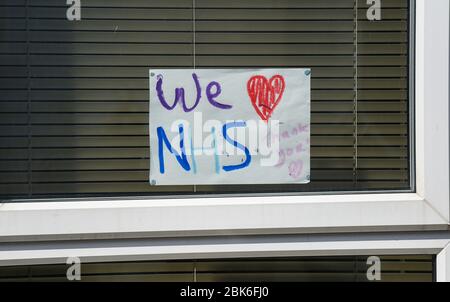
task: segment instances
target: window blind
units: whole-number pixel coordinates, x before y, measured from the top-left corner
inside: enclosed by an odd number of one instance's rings
[[[257,259],[244,259],[180,261],[128,262],[104,263],[81,263],[81,281],[92,282],[122,282],[126,281],[141,282],[290,282],[368,282],[367,277],[367,257],[359,256],[352,257],[317,257]],[[434,261],[433,256],[410,255],[410,256],[381,256],[381,282],[432,282],[434,277]],[[45,265],[0,267],[0,281],[5,282],[63,282],[67,281],[66,273],[68,265]]]
[[[0,7],[0,195],[3,199],[52,197],[240,193],[406,190],[411,189],[409,78],[409,48],[410,0],[383,0],[381,9],[382,21],[369,21],[366,16],[369,7],[364,0],[151,0],[81,0],[81,21],[67,21],[66,16],[67,5],[61,0],[1,0]],[[312,69],[311,185],[233,186],[207,186],[153,187],[149,185],[148,90],[148,68],[189,68],[194,66],[200,68],[308,67]]]

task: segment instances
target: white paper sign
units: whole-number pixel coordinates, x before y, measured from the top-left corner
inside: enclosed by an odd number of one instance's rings
[[[150,184],[155,185],[258,184],[272,184],[309,183],[310,177],[310,87],[311,69],[174,69],[160,70],[150,70],[150,101],[149,116],[150,156]]]

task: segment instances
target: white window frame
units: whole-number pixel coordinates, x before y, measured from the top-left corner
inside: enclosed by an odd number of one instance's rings
[[[450,221],[449,182],[449,0],[416,0],[415,44],[415,155],[416,193],[325,195],[310,196],[212,197],[199,196],[187,199],[161,198],[125,200],[121,199],[82,201],[8,203],[0,205],[0,242],[31,242],[44,241],[57,243],[61,240],[155,238],[178,238],[179,242],[186,242],[186,238],[225,235],[266,235],[365,232],[388,232],[438,230],[448,230]],[[184,245],[158,246],[156,254],[138,246],[109,249],[112,254],[101,248],[102,241],[98,240],[96,246],[80,250],[73,248],[29,248],[25,251],[0,248],[0,266],[15,263],[46,263],[63,260],[62,256],[77,253],[89,261],[178,258],[201,257],[219,256],[217,246],[197,245],[193,250]],[[412,251],[436,254],[447,246],[450,241],[443,240],[410,245],[407,241],[399,242],[394,241],[351,244],[346,248],[339,242],[316,243],[298,244],[295,249],[297,256],[311,250],[321,254],[356,254],[371,250],[388,253]],[[234,246],[236,254],[266,255],[263,246],[240,244],[239,248]],[[279,248],[274,249],[281,255],[286,255],[290,250],[287,246],[285,252]],[[173,246],[178,246],[181,250],[174,251]],[[222,256],[233,255],[223,251]]]

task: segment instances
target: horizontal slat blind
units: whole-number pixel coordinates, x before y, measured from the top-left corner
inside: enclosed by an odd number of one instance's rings
[[[367,282],[367,257],[309,257],[302,258],[261,259],[243,260],[215,260],[148,262],[98,263],[86,263],[81,265],[81,280],[89,282],[121,282],[125,281],[144,282],[191,282],[195,280],[199,282],[315,282]],[[385,256],[380,258],[381,262],[381,277],[383,282],[433,282],[433,256]],[[67,265],[38,265],[36,266],[0,267],[0,281],[67,282],[66,273]]]
[[[409,0],[383,0],[381,21],[368,21],[366,17],[367,3],[360,0],[195,0],[195,21],[193,0],[164,1],[160,0],[86,0],[82,1],[82,21],[67,21],[65,0],[1,0],[0,8],[0,193],[4,198],[27,197],[127,195],[262,192],[299,192],[408,189],[410,185],[409,168],[408,42]],[[148,71],[149,67],[168,68],[193,67],[194,60],[197,68],[280,67],[311,67],[313,72],[312,89],[311,185],[248,186],[154,187],[148,186],[149,166],[148,113]]]

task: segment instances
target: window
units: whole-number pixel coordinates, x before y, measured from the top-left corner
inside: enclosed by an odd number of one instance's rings
[[[26,1],[11,0],[0,3],[0,90],[0,196],[5,199],[18,198],[190,194],[402,190],[411,190],[413,183],[411,122],[410,45],[411,2],[407,0],[382,0],[381,21],[368,21],[366,15],[369,7],[364,0],[245,0],[109,1],[94,0],[82,2],[80,21],[67,21],[66,7],[62,1],[48,0]],[[149,67],[168,68],[269,67],[312,67],[312,130],[311,142],[312,172],[310,185],[242,186],[153,187],[148,184],[149,151],[148,142],[148,71]]]
[[[93,282],[110,282],[125,281],[146,282],[150,281],[167,282],[241,282],[245,281],[260,282],[368,282],[367,271],[370,266],[366,264],[368,256],[352,256],[347,257],[319,257],[240,259],[223,259],[188,261],[119,262],[113,263],[85,263],[81,264],[82,281]],[[429,255],[411,255],[407,256],[381,256],[381,282],[433,282],[434,268],[434,257]],[[35,265],[33,266],[22,266],[0,267],[0,281],[5,282],[23,281],[42,282],[67,282],[66,272],[69,265]]]

